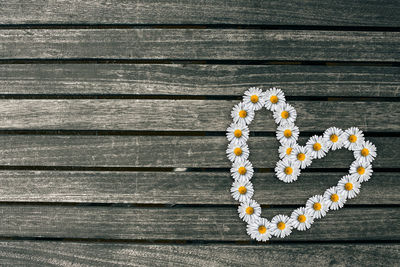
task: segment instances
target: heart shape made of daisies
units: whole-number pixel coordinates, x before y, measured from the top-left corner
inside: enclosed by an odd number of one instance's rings
[[[376,156],[376,146],[369,141],[365,141],[362,131],[355,127],[344,130],[334,127],[328,128],[321,136],[313,135],[303,147],[296,143],[300,133],[299,129],[294,123],[297,116],[296,110],[286,102],[284,94],[280,89],[272,88],[264,92],[258,88],[253,87],[244,92],[243,101],[233,107],[231,114],[233,122],[227,129],[227,138],[229,142],[227,153],[228,159],[232,162],[231,175],[234,180],[231,190],[232,197],[240,202],[238,210],[239,217],[247,223],[247,232],[250,237],[259,241],[267,241],[273,236],[283,238],[291,234],[293,228],[302,231],[309,229],[315,220],[324,217],[329,210],[336,210],[343,207],[347,199],[355,198],[360,191],[361,183],[369,180],[372,174],[372,162]],[[351,164],[349,173],[341,178],[336,186],[327,189],[323,195],[315,195],[308,199],[304,207],[300,207],[294,210],[290,217],[280,214],[273,217],[271,221],[261,217],[261,206],[252,199],[254,189],[251,181],[254,171],[251,163],[248,159],[249,155],[249,149],[246,143],[249,137],[249,130],[248,126],[254,118],[255,112],[263,107],[273,112],[273,116],[277,125],[276,137],[280,143],[279,152],[280,160],[276,163],[275,171],[277,178],[282,181],[288,183],[296,181],[301,171],[310,165],[313,159],[323,158],[331,150],[336,150],[343,147],[354,152],[355,161]]]

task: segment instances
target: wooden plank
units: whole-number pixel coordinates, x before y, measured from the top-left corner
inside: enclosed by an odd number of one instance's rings
[[[225,131],[232,121],[230,114],[233,106],[241,101],[237,100],[200,100],[122,99],[22,99],[6,99],[1,101],[0,110],[0,129],[63,129],[86,130],[122,130],[161,131]],[[394,132],[400,131],[400,118],[398,114],[400,110],[400,102],[383,102],[297,101],[289,101],[297,110],[296,125],[303,131],[323,131],[333,125],[344,129],[355,126],[369,132],[377,131]],[[250,130],[275,131],[276,127],[271,112],[264,109],[256,113],[256,118],[250,126]]]
[[[32,205],[5,204],[0,206],[0,222],[2,226],[0,230],[0,236],[63,238],[127,239],[140,240],[211,240],[250,241],[245,229],[246,224],[238,218],[236,206],[222,207],[185,207],[163,208],[135,207],[74,206]],[[399,208],[358,208],[346,207],[338,211],[330,212],[323,219],[316,221],[306,233],[297,231],[282,241],[299,240],[315,241],[320,240],[328,241],[341,240],[400,240],[400,231],[396,226],[400,224]],[[293,209],[283,208],[264,208],[262,213],[264,217],[270,218],[279,213],[290,214]]]
[[[318,266],[327,266],[333,264],[343,266],[367,266],[373,263],[378,263],[384,266],[392,266],[399,262],[400,244],[394,244],[283,244],[249,245],[214,244],[193,244],[183,245],[161,244],[139,244],[91,243],[23,241],[0,242],[0,262],[5,265],[14,266],[18,265],[41,266],[45,265],[70,266],[78,265],[83,266],[164,266],[167,262],[177,266],[241,266],[245,265],[260,266],[293,266],[297,263],[312,263]]]
[[[89,0],[68,2],[43,0],[32,3],[21,1],[8,2],[2,1],[0,5],[3,11],[0,16],[1,24],[75,24],[79,23],[88,24],[211,24],[243,24],[302,25],[373,26],[389,26],[396,27],[400,26],[398,14],[400,10],[397,2],[389,0],[383,1],[346,1],[342,0],[326,3],[314,0],[305,2],[300,0],[290,1],[270,1],[264,0],[255,2],[248,0],[230,1],[226,0],[218,1],[180,1],[176,0],[162,1],[157,0],[117,1],[108,0],[94,1]]]
[[[97,94],[102,95],[209,95],[230,95],[241,96],[246,89],[253,86],[268,88],[274,86],[283,88],[287,96],[333,96],[340,97],[344,96],[361,97],[400,97],[400,70],[396,67],[297,65],[221,65],[177,64],[16,64],[12,65],[0,64],[0,94],[31,94],[64,95]]]
[[[123,167],[179,167],[183,168],[196,167],[204,168],[209,167],[230,168],[231,164],[226,157],[225,151],[228,143],[225,137],[221,136],[117,136],[37,135],[1,135],[0,140],[0,165],[35,166],[54,166]],[[251,137],[248,143],[251,151],[250,158],[255,168],[274,168],[278,158],[278,141],[272,137]],[[374,167],[385,168],[397,168],[400,149],[400,144],[397,137],[371,137],[367,139],[376,144],[378,151],[378,156],[374,162]],[[323,159],[314,161],[309,168],[348,168],[354,160],[353,153],[343,149],[336,151],[332,151]],[[302,137],[299,144],[304,144],[307,139]]]
[[[218,205],[237,204],[230,195],[229,191],[232,181],[228,172],[104,172],[82,171],[0,171],[0,201],[9,202],[40,202],[107,203],[135,203],[158,204],[214,204]],[[254,197],[260,204],[269,205],[303,205],[310,196],[323,193],[325,189],[337,184],[338,180],[345,174],[344,172],[328,173],[319,172],[317,173],[303,173],[297,182],[292,184],[284,184],[277,179],[273,173],[256,173],[252,180],[256,189]],[[370,181],[363,183],[360,195],[347,204],[375,204],[380,205],[400,203],[400,173],[388,173],[376,172]]]
[[[49,59],[79,59],[92,58],[115,59],[139,59],[150,60],[155,59],[218,60],[262,60],[317,61],[383,61],[390,62],[400,60],[400,32],[332,31],[280,30],[204,29],[146,29],[12,29],[0,31],[0,59],[30,59],[34,58]]]

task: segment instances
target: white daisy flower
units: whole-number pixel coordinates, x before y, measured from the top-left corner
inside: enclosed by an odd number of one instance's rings
[[[314,221],[313,217],[310,211],[306,210],[306,208],[304,207],[300,207],[292,212],[290,219],[291,219],[291,225],[296,229],[300,231],[304,231],[307,229],[309,229]]]
[[[325,141],[322,136],[313,135],[306,143],[306,148],[310,151],[312,158],[314,158],[319,159],[324,157],[328,151],[326,142]]]
[[[285,103],[278,105],[274,113],[273,114],[276,124],[293,123],[295,122],[297,115],[297,113],[294,107],[289,104]]]
[[[322,195],[315,195],[307,200],[306,205],[306,210],[312,215],[314,219],[318,219],[324,217],[328,211],[329,209],[328,205]]]
[[[252,178],[254,171],[251,162],[248,160],[241,160],[239,159],[232,164],[231,173],[232,177],[236,180],[240,179],[249,180]]]
[[[349,150],[354,150],[358,148],[363,142],[364,141],[364,137],[363,132],[356,127],[352,127],[344,131],[343,136],[344,147],[348,149]]]
[[[290,141],[280,146],[278,150],[279,152],[279,157],[282,159],[290,156],[293,150],[293,148],[296,144],[296,142],[292,141]]]
[[[280,125],[277,128],[276,135],[281,144],[284,145],[291,142],[296,142],[298,138],[299,134],[299,128],[292,123],[288,123]]]
[[[312,162],[312,158],[310,150],[303,146],[296,145],[293,149],[292,153],[290,157],[293,163],[297,164],[303,169],[310,165]]]
[[[349,173],[357,177],[358,181],[361,183],[369,180],[373,172],[372,167],[373,166],[369,163],[361,162],[357,160],[356,160],[351,164]]]
[[[249,149],[247,144],[243,144],[241,145],[234,142],[231,142],[228,146],[228,147],[226,151],[228,157],[231,162],[233,162],[239,159],[246,160],[249,156]]]
[[[239,123],[249,125],[254,118],[255,114],[254,111],[242,102],[240,102],[240,103],[234,106],[231,112],[231,118],[232,116],[234,122],[237,123]]]
[[[271,234],[277,237],[283,238],[286,236],[290,235],[292,231],[292,226],[290,223],[290,219],[288,216],[284,215],[276,215],[271,221]]]
[[[255,201],[254,200],[250,200],[248,201],[242,202],[238,208],[239,217],[244,221],[248,223],[254,222],[255,221],[260,218],[261,212],[261,208],[259,204]]]
[[[258,240],[256,241],[261,241],[265,242],[271,238],[271,224],[267,219],[261,218],[259,218],[254,221],[249,223],[247,226],[247,234],[251,236],[251,238]]]
[[[330,187],[332,188],[327,189],[324,194],[323,196],[330,210],[338,210],[338,209],[343,207],[345,202],[346,202],[346,196],[339,192],[337,187]]]
[[[249,130],[247,126],[243,124],[241,124],[231,123],[231,124],[227,129],[227,133],[226,133],[228,141],[233,142],[237,144],[244,144],[247,142],[249,135]]]
[[[279,104],[284,104],[285,102],[285,98],[284,94],[281,89],[279,89],[274,87],[272,88],[271,88],[265,92],[265,108],[271,111],[275,111]]]
[[[361,143],[360,147],[359,147],[354,150],[354,157],[358,160],[363,163],[370,163],[373,161],[377,154],[376,151],[376,146],[369,141],[365,141]]]
[[[324,131],[323,138],[326,143],[328,149],[336,150],[342,148],[343,146],[343,130],[340,129],[335,127],[331,127]]]
[[[244,92],[243,100],[244,104],[250,108],[250,109],[255,111],[260,110],[263,106],[265,102],[265,93],[260,89],[255,87],[251,87],[251,88]]]
[[[360,188],[361,186],[356,176],[354,175],[344,175],[339,181],[337,186],[338,190],[338,192],[342,194],[348,199],[354,198],[360,192]]]
[[[239,201],[242,202],[249,201],[253,195],[254,191],[252,183],[250,181],[243,179],[238,179],[233,182],[231,189],[231,194],[234,199]]]
[[[290,183],[297,180],[297,179],[300,174],[300,170],[299,165],[295,163],[287,157],[277,162],[277,164],[275,168],[276,175],[278,179],[286,183]]]

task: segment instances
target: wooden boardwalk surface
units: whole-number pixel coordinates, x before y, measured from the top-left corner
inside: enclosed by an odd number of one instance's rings
[[[0,1],[0,265],[52,266],[217,266],[254,265],[270,266],[321,265],[368,265],[399,266],[400,260],[400,3],[394,0],[348,1],[252,1],[248,0],[164,1],[155,0],[13,1]],[[306,232],[296,232],[286,239],[272,239],[267,243],[252,242],[245,232],[245,225],[236,214],[237,203],[231,198],[229,191],[232,181],[229,172],[230,164],[225,155],[226,145],[225,130],[230,122],[230,111],[246,89],[252,87],[281,87],[298,113],[297,124],[302,132],[300,143],[331,126],[343,128],[354,126],[361,128],[378,149],[373,178],[363,185],[360,195],[339,211],[330,213]],[[273,170],[278,157],[275,127],[270,113],[260,110],[251,126],[250,157],[256,171],[253,181],[256,188],[255,199],[263,206],[263,216],[270,218],[279,212],[288,214],[314,194],[320,194],[346,173],[353,157],[349,151],[336,151],[313,163],[294,184],[283,184],[276,179]]]

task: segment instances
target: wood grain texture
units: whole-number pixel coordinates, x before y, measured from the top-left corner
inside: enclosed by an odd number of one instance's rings
[[[322,31],[288,30],[196,29],[12,29],[0,31],[0,59],[11,59],[15,58],[26,59],[38,58],[45,59],[73,59],[92,58],[115,59],[182,59],[205,60],[209,59],[218,60],[268,60],[311,61],[383,61],[390,62],[400,60],[400,32]]]
[[[399,261],[400,245],[396,244],[274,244],[252,245],[210,244],[193,245],[145,244],[83,243],[64,242],[16,241],[14,242],[0,242],[0,263],[6,265],[18,265],[41,266],[45,265],[70,266],[78,265],[83,267],[88,266],[165,266],[169,264],[175,266],[241,266],[245,265],[260,266],[304,266],[304,263],[312,263],[319,266],[333,265],[338,266],[367,266],[372,263],[384,266],[393,266]]]
[[[5,204],[0,206],[0,222],[2,226],[0,230],[0,236],[32,237],[65,238],[127,239],[134,240],[208,240],[251,241],[245,230],[246,223],[239,219],[236,206],[222,207],[179,207],[165,208],[131,207],[77,206],[29,205]],[[274,240],[290,241],[297,240],[315,241],[320,240],[328,241],[339,240],[399,240],[400,236],[398,229],[400,222],[399,212],[400,208],[360,208],[346,207],[337,211],[329,212],[326,217],[315,222],[307,232],[296,231],[283,240],[276,238]],[[262,216],[270,219],[278,213],[290,215],[293,209],[285,208],[263,208]]]
[[[0,171],[0,201],[9,202],[46,202],[99,203],[137,203],[174,205],[175,204],[213,204],[218,205],[237,204],[230,195],[230,188],[232,181],[229,172],[106,172],[80,171]],[[256,188],[254,198],[259,203],[265,205],[302,205],[311,195],[322,194],[325,189],[335,185],[346,172],[329,173],[320,172],[316,173],[302,173],[298,181],[292,184],[284,184],[277,179],[274,173],[256,173],[251,181]],[[392,204],[400,204],[400,173],[373,173],[372,179],[362,185],[362,190],[358,197],[347,202],[351,204],[375,204],[379,205]]]
[[[261,24],[284,25],[304,25],[371,26],[400,26],[400,21],[397,15],[400,11],[398,3],[392,0],[378,1],[347,1],[343,0],[326,3],[314,0],[310,1],[269,1],[265,0],[261,1],[242,0],[232,1],[227,0],[219,1],[208,0],[204,1],[174,0],[165,1],[153,0],[149,1],[141,0],[132,1],[126,0],[119,1],[107,0],[95,1],[89,0],[68,2],[64,1],[58,1],[40,0],[33,3],[28,3],[24,1],[15,1],[11,2],[1,1],[0,6],[3,11],[0,17],[1,24],[75,24],[79,23],[88,24],[202,24]]]
[[[400,97],[400,69],[395,67],[297,65],[215,65],[181,64],[18,64],[12,65],[0,64],[0,94],[8,95],[17,94],[76,95],[84,94],[107,95],[218,95],[230,95],[241,96],[246,89],[253,86],[268,88],[274,86],[283,88],[287,96],[319,96],[340,97],[344,96],[367,97]]]
[[[205,167],[230,168],[231,164],[226,157],[225,151],[228,143],[225,137],[221,136],[79,136],[73,135],[69,136],[47,135],[1,135],[0,140],[0,165],[35,166],[85,166],[94,167],[98,166],[121,167],[179,167],[183,168],[194,167],[207,168]],[[256,168],[274,168],[278,158],[278,143],[275,137],[251,137],[248,143],[251,151],[250,159]],[[369,137],[368,139],[377,146],[378,155],[373,164],[375,168],[399,168],[400,144],[397,137]],[[354,160],[353,152],[343,150],[332,151],[324,158],[320,160],[315,160],[309,168],[348,168]],[[299,143],[304,145],[307,138],[300,138]]]
[[[112,130],[171,131],[225,131],[232,121],[230,113],[234,105],[238,104],[240,100],[176,100],[144,99],[45,99],[22,100],[6,99],[1,101],[0,112],[0,129],[63,129],[86,130]],[[334,126],[346,129],[350,127],[357,127],[367,132],[400,132],[400,102],[362,102],[348,101],[344,102],[336,101],[289,101],[297,111],[296,125],[303,131],[323,131],[328,128]],[[271,112],[264,109],[256,112],[256,117],[250,126],[250,130],[276,131],[276,126]]]

